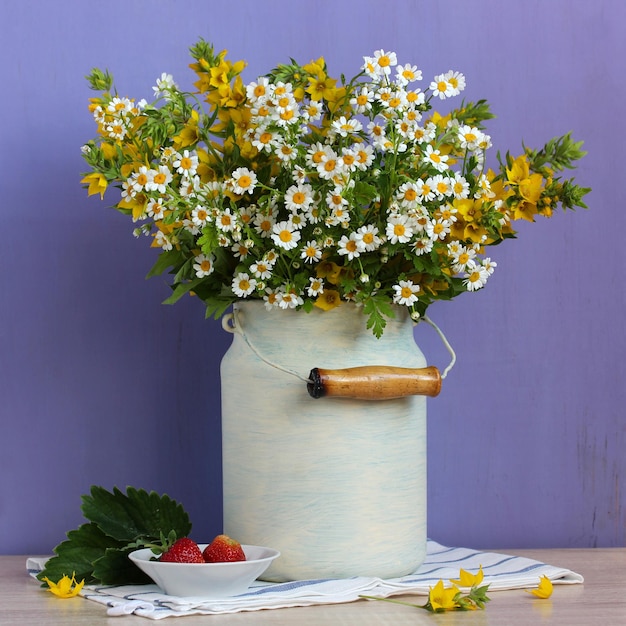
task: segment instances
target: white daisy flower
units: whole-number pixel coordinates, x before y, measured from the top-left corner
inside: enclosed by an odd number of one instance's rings
[[[410,280],[401,280],[398,284],[393,286],[394,291],[393,300],[396,304],[411,306],[418,300],[418,294],[420,290],[420,286],[414,283]]]
[[[294,227],[291,221],[281,221],[273,226],[271,237],[275,244],[281,248],[286,250],[290,250],[296,247],[301,236],[299,231]]]
[[[443,76],[444,78],[452,88],[452,95],[454,96],[459,95],[461,91],[465,90],[466,82],[465,77],[462,73],[455,71],[450,70],[445,74]]]
[[[276,289],[266,288],[263,297],[264,305],[267,310],[271,310],[278,307],[278,296],[279,290]]]
[[[254,275],[258,279],[265,280],[269,279],[272,275],[272,269],[271,265],[263,260],[260,260],[250,265],[250,269]]]
[[[257,177],[254,171],[244,167],[239,167],[231,174],[231,182],[234,193],[241,195],[245,193],[252,194],[257,182]]]
[[[370,167],[374,160],[375,155],[374,148],[370,145],[360,145],[356,147],[356,166],[359,170],[364,171]]]
[[[367,86],[363,86],[358,89],[353,97],[349,101],[352,108],[355,113],[360,114],[366,113],[367,111],[371,110],[372,103],[374,99],[375,93]]]
[[[468,198],[470,189],[469,182],[458,172],[456,171],[454,181],[452,184],[452,192],[455,199],[464,199]]]
[[[376,226],[369,224],[361,227],[356,231],[355,236],[360,243],[364,251],[370,252],[376,250],[382,243],[382,239],[378,236],[379,231]]]
[[[342,115],[338,120],[334,120],[331,125],[331,129],[342,137],[346,137],[350,135],[358,133],[363,128],[361,122],[354,118],[349,119]]]
[[[169,251],[173,249],[172,243],[165,233],[161,231],[157,231],[155,235],[154,240],[155,245],[161,248],[166,251]]]
[[[273,151],[277,144],[277,134],[267,127],[260,127],[255,130],[251,141],[252,145],[260,151],[271,152]]]
[[[152,172],[147,166],[140,166],[139,170],[132,175],[132,187],[135,192],[142,192],[146,186],[151,180]]]
[[[249,83],[246,87],[246,93],[248,101],[253,104],[260,100],[264,100],[269,93],[270,83],[269,79],[266,77],[259,77],[256,82]]]
[[[372,62],[377,69],[378,74],[388,76],[391,74],[391,67],[396,66],[397,64],[396,52],[386,52],[381,49],[374,52],[374,56],[372,58]]]
[[[261,237],[266,238],[271,236],[273,227],[276,221],[275,217],[277,212],[273,211],[268,214],[259,213],[255,216],[253,221],[255,230]]]
[[[145,188],[148,191],[155,191],[162,194],[166,193],[166,187],[171,182],[173,177],[172,173],[167,165],[160,165],[157,170],[151,170],[151,175],[150,180],[146,183]]]
[[[357,257],[359,257],[364,248],[356,233],[352,232],[349,236],[343,235],[338,243],[338,254],[341,256],[347,256],[348,260],[352,260]]]
[[[423,255],[431,252],[433,247],[434,242],[431,238],[427,237],[417,237],[413,242],[411,246],[414,252],[418,256]]]
[[[210,220],[210,215],[208,210],[203,206],[200,205],[195,207],[192,211],[191,216],[192,223],[201,228]]]
[[[231,286],[233,293],[239,297],[246,297],[253,293],[257,285],[257,281],[246,273],[241,272],[237,274],[233,279]]]
[[[386,235],[390,244],[403,243],[407,243],[413,235],[413,226],[410,218],[406,215],[394,213],[390,215],[386,227]]]
[[[282,309],[293,309],[298,306],[303,304],[303,299],[298,295],[294,292],[290,290],[288,291],[282,290],[277,293],[277,298],[278,306]]]
[[[313,189],[309,183],[300,183],[299,184],[290,186],[287,190],[284,198],[285,206],[288,210],[293,212],[298,211],[306,211],[313,202]]]
[[[315,277],[311,277],[309,280],[309,285],[307,289],[307,295],[311,297],[317,296],[323,293],[324,289],[324,284],[323,279]]]
[[[479,144],[482,140],[483,134],[478,128],[467,125],[458,126],[457,135],[461,148],[469,150],[476,150]]]
[[[234,216],[229,208],[226,209],[217,213],[215,220],[215,223],[218,228],[219,229],[226,232],[234,232],[237,228],[236,216]]]
[[[426,232],[431,239],[436,240],[443,240],[449,234],[450,230],[450,224],[446,220],[439,219],[429,222],[426,228]]]
[[[468,291],[475,291],[481,288],[486,284],[489,274],[487,270],[481,265],[472,261],[467,264],[465,278],[463,282]]]
[[[432,177],[431,182],[433,189],[438,199],[443,199],[443,198],[452,194],[452,187],[451,180],[447,177],[439,174]]]
[[[430,83],[429,88],[434,94],[436,96],[443,100],[444,99],[451,97],[455,95],[456,91],[452,83],[448,82],[445,74],[441,74],[434,77],[433,81]]]
[[[319,244],[314,240],[309,240],[302,248],[302,252],[300,252],[300,258],[304,260],[305,263],[316,263],[321,260],[322,256],[322,250]]]
[[[146,206],[146,212],[148,216],[155,220],[162,220],[165,215],[165,208],[163,204],[158,200],[154,199],[150,199]]]
[[[248,240],[241,242],[243,241],[236,242],[231,248],[234,258],[245,259],[251,251],[249,250],[253,247],[254,243]]]
[[[215,260],[213,255],[209,255],[199,254],[194,259],[193,270],[195,271],[198,278],[202,278],[207,276],[211,274],[214,270],[214,260]]]
[[[344,167],[342,158],[329,148],[326,153],[327,157],[322,162],[318,164],[317,169],[318,175],[325,180],[331,180],[344,174],[346,170]]]
[[[198,165],[198,156],[193,152],[189,152],[188,150],[184,150],[183,154],[176,155],[172,164],[178,173],[184,176],[195,176]]]
[[[420,203],[428,202],[434,199],[436,194],[435,193],[432,182],[430,178],[426,180],[419,179],[416,183],[417,190]]]
[[[449,157],[441,153],[438,149],[434,149],[430,143],[426,148],[425,152],[423,156],[422,161],[434,167],[437,171],[442,172],[448,169],[447,161]]]
[[[396,193],[396,198],[401,207],[413,207],[417,205],[419,200],[419,192],[417,184],[412,181],[407,181],[401,185]]]
[[[489,276],[491,276],[495,270],[496,266],[497,268],[497,263],[493,261],[488,257],[483,259],[481,263],[483,267]]]
[[[156,80],[156,84],[153,88],[153,91],[156,98],[162,95],[167,96],[170,90],[178,90],[178,87],[174,81],[173,76],[167,73],[162,73],[160,77]]]
[[[411,82],[422,80],[422,74],[421,70],[418,70],[417,66],[409,64],[399,65],[396,68],[396,82],[401,85],[406,85]]]

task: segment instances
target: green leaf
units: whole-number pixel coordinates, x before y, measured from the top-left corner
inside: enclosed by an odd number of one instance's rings
[[[163,304],[174,304],[179,300],[185,295],[194,290],[195,287],[200,284],[204,280],[201,278],[196,278],[184,283],[180,283],[175,286],[172,294],[168,298],[163,301]]]
[[[180,260],[180,253],[174,249],[170,251],[164,251],[160,253],[155,263],[147,275],[146,279],[157,275],[161,275],[170,268],[176,266]]]
[[[128,557],[129,553],[137,548],[134,546],[123,548],[107,548],[104,555],[94,561],[93,566],[93,576],[100,584],[109,585],[138,584],[148,584],[154,582],[132,562]]]
[[[93,486],[90,496],[83,496],[82,510],[86,518],[97,524],[104,533],[118,541],[129,543],[144,537],[148,539],[157,540],[162,532],[176,531],[178,537],[187,536],[191,529],[191,525],[187,514],[181,505],[170,499],[167,495],[161,496],[155,492],[149,492],[128,487],[126,496],[116,487],[112,493],[101,487]]]
[[[82,524],[78,529],[67,532],[67,539],[60,544],[54,549],[55,555],[47,561],[45,567],[36,577],[41,581],[45,576],[55,583],[65,575],[71,576],[74,572],[78,581],[84,579],[88,583],[97,581],[93,574],[93,562],[103,556],[107,548],[114,546],[121,547],[123,543],[113,540],[100,530],[96,524],[92,523]]]
[[[363,309],[364,314],[368,316],[367,328],[372,330],[373,334],[379,339],[382,335],[388,318],[394,318],[395,316],[393,309],[384,296],[377,297],[373,296],[365,301]]]
[[[117,584],[144,583],[150,580],[127,558],[129,552],[142,546],[161,543],[164,537],[184,537],[189,535],[191,528],[189,517],[182,506],[167,496],[128,487],[126,495],[116,488],[110,492],[101,487],[92,486],[90,494],[83,496],[82,510],[89,522],[67,533],[67,539],[54,549],[55,556],[48,560],[43,570],[37,577],[41,581],[45,576],[55,583],[65,575],[75,574],[78,581],[84,579],[86,583]]]

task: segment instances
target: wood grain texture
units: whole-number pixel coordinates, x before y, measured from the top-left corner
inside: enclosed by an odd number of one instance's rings
[[[257,611],[248,613],[184,617],[184,626],[192,626],[210,623],[216,626],[254,625],[261,626],[338,624],[360,626],[411,626],[420,625],[489,626],[528,626],[532,624],[549,624],[553,626],[592,626],[596,624],[618,625],[626,623],[626,548],[591,549],[508,550],[502,552],[533,558],[553,565],[570,569],[583,575],[586,583],[573,585],[556,585],[550,600],[538,600],[521,590],[493,592],[485,611],[431,615],[414,608],[383,602],[361,601],[344,604]],[[81,598],[62,600],[43,590],[25,571],[26,556],[0,556],[0,587],[2,591],[2,606],[0,612],[0,625],[7,626],[26,624],[44,626],[93,626],[104,625],[127,626],[151,623],[135,616],[109,618],[103,605]],[[421,603],[424,596],[397,596],[409,602]]]

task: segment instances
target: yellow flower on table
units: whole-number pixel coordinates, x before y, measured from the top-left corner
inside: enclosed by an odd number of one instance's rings
[[[433,611],[444,610],[453,610],[457,608],[457,604],[456,600],[459,589],[455,586],[445,588],[442,580],[441,579],[435,586],[430,588],[429,597],[429,602],[432,607]]]
[[[525,590],[529,593],[540,599],[547,599],[551,597],[553,590],[553,585],[551,581],[546,575],[541,576],[537,589]]]
[[[56,583],[52,582],[49,578],[46,577],[42,579],[48,584],[49,591],[58,597],[63,598],[70,598],[78,595],[82,589],[84,584],[84,579],[79,582],[76,581],[75,574],[74,572],[71,578],[65,575]]]

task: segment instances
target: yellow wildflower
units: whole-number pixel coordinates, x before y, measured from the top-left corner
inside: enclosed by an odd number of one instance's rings
[[[191,115],[184,127],[179,134],[173,137],[172,140],[176,149],[178,150],[185,147],[196,144],[199,140],[199,130],[198,126],[199,122],[199,116],[197,111],[192,110]]]
[[[460,590],[455,586],[444,588],[444,583],[441,579],[435,586],[430,588],[429,597],[429,602],[434,611],[443,610],[453,610],[458,607],[455,599]]]
[[[460,569],[459,578],[458,580],[450,580],[451,583],[462,587],[471,587],[480,585],[483,580],[484,574],[483,575],[482,564],[476,574],[472,574],[464,569]]]
[[[325,290],[315,301],[313,305],[325,311],[327,311],[340,306],[341,302],[340,296],[339,292],[332,290]]]
[[[546,575],[541,576],[537,589],[527,590],[525,591],[531,594],[538,598],[543,599],[547,599],[551,597],[553,590],[553,585],[551,581]]]
[[[305,91],[310,94],[311,100],[318,101],[322,99],[334,101],[336,94],[336,86],[337,80],[329,77],[323,70],[321,70],[314,75],[309,77],[309,85]]]
[[[519,155],[513,162],[510,168],[506,168],[507,179],[510,183],[517,184],[528,178],[530,174],[528,161],[525,155]]]
[[[75,572],[70,579],[66,574],[56,583],[53,582],[46,577],[42,578],[48,585],[49,591],[61,598],[70,598],[79,594],[83,587],[84,583],[84,579],[79,582],[76,581]]]
[[[96,172],[86,175],[80,182],[88,185],[88,195],[94,195],[99,193],[102,200],[108,184],[108,182],[105,177],[100,173]]]

